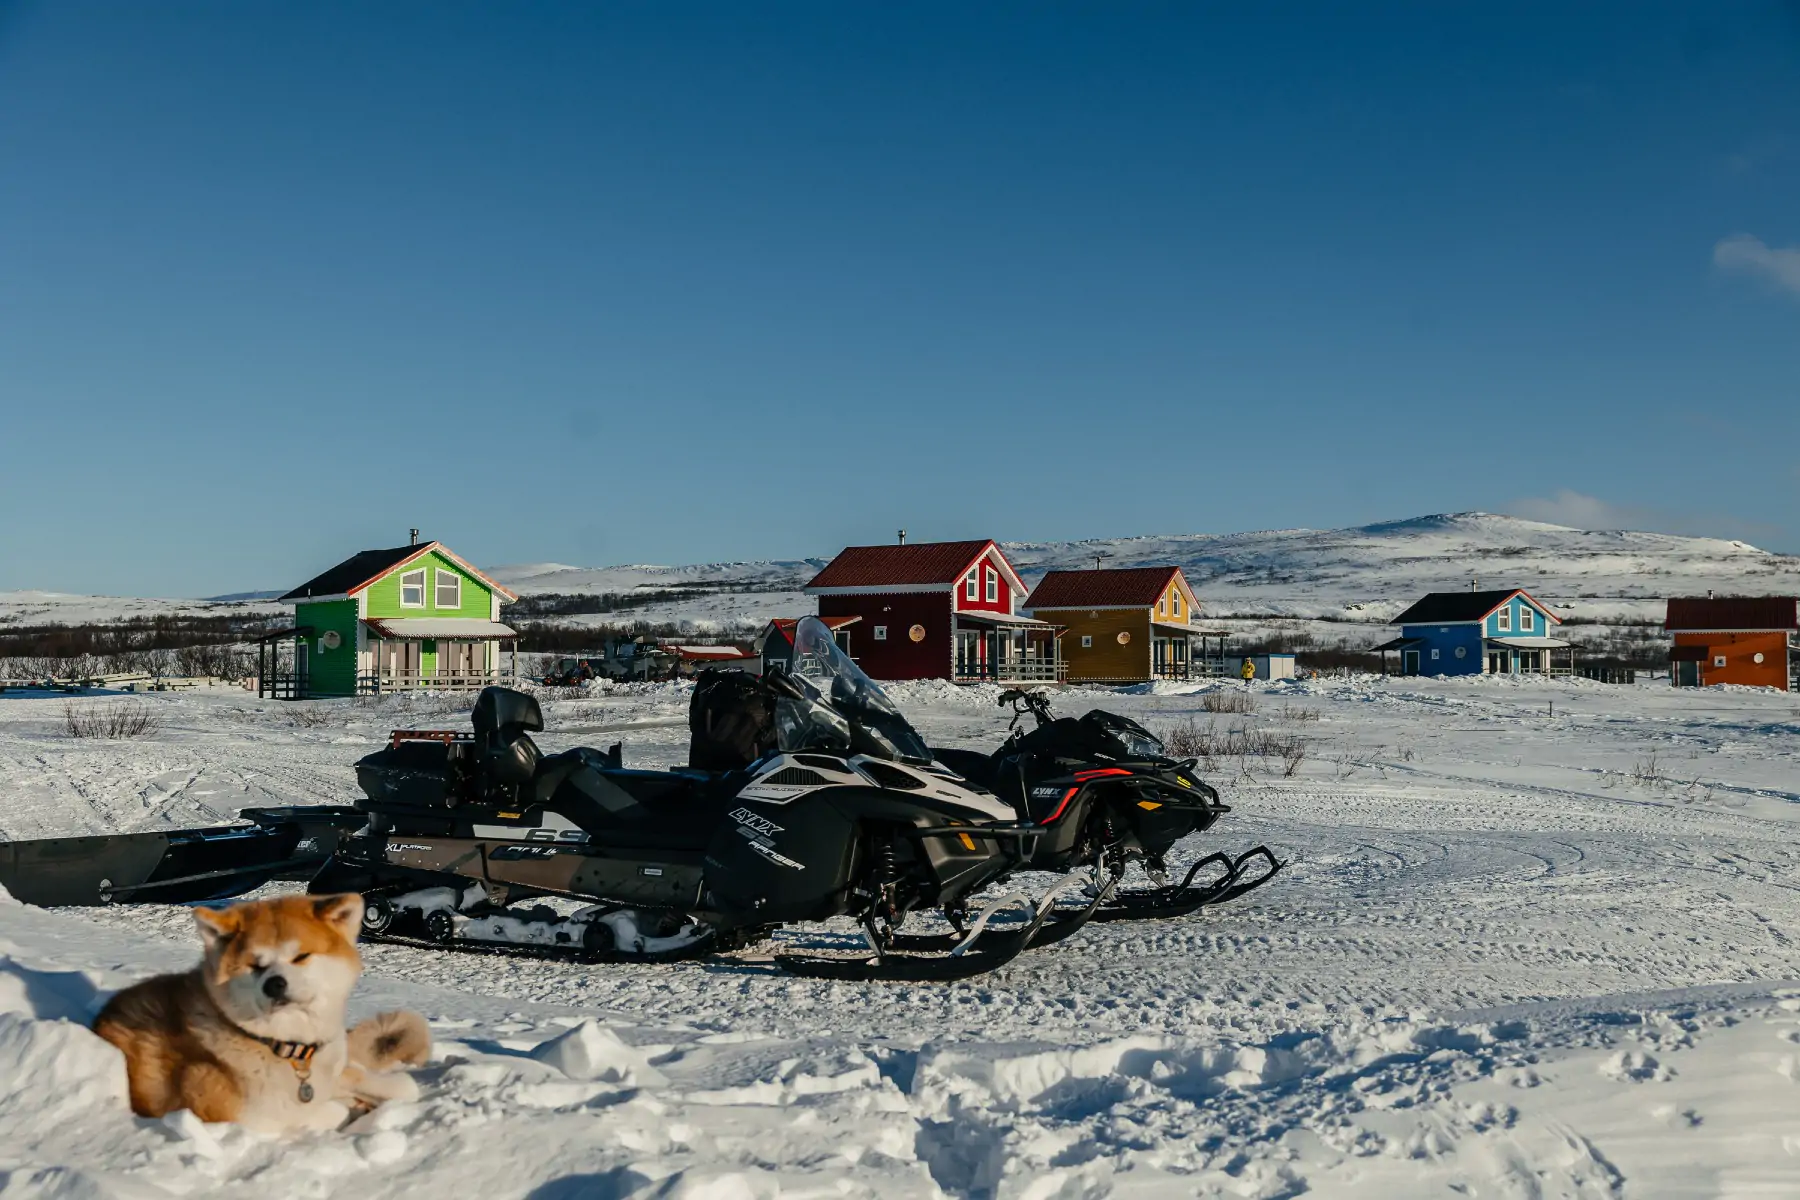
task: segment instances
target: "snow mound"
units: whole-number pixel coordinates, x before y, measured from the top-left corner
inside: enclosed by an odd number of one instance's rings
[[[627,1086],[657,1086],[665,1082],[660,1072],[656,1071],[639,1051],[626,1043],[611,1029],[595,1021],[586,1021],[541,1044],[530,1053],[533,1059],[552,1067],[574,1080],[607,1082]]]

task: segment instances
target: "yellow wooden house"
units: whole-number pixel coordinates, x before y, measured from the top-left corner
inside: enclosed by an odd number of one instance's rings
[[[1051,570],[1039,582],[1021,608],[1032,617],[1059,626],[1068,682],[1132,683],[1160,679],[1187,679],[1221,672],[1225,633],[1202,629],[1197,622],[1200,604],[1179,566],[1160,566],[1103,570]],[[1209,653],[1211,639],[1217,639],[1217,651]]]

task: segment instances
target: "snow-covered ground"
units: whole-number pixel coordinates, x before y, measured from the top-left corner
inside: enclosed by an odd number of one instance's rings
[[[1309,739],[1302,762],[1215,760],[1211,773],[1235,812],[1182,854],[1266,842],[1291,865],[1270,885],[1230,906],[1179,922],[1095,927],[987,977],[954,985],[867,986],[796,980],[771,968],[767,949],[646,970],[371,945],[358,1011],[407,1004],[432,1018],[439,1042],[420,1103],[387,1107],[347,1134],[282,1145],[181,1120],[136,1121],[124,1110],[119,1059],[79,1027],[114,986],[197,957],[190,916],[173,906],[47,911],[0,903],[0,1195],[78,1197],[187,1195],[576,1197],[965,1196],[1800,1196],[1800,702],[1787,694],[1563,681],[1360,679],[1259,685],[1253,715],[1207,714],[1204,689],[1068,690],[1059,708],[1109,707],[1157,727],[1250,721]],[[61,735],[63,698],[0,697],[0,837],[193,825],[253,803],[351,802],[351,764],[392,726],[461,723],[437,700],[283,705],[220,689],[143,697],[163,721],[146,739],[99,743]],[[685,685],[630,685],[548,703],[546,749],[624,739],[628,763],[669,766],[685,754]],[[895,684],[894,695],[933,743],[991,747],[1005,726],[990,689]],[[843,929],[784,930],[784,942],[837,941]]]

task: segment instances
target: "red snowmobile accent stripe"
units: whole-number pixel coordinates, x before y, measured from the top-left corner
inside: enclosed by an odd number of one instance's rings
[[[1047,826],[1060,818],[1069,802],[1082,788],[1078,786],[1067,789],[1054,812],[1040,823]]]
[[[1134,773],[1128,770],[1119,768],[1102,768],[1076,772],[1073,777],[1077,780],[1084,781],[1107,776],[1128,776]]]

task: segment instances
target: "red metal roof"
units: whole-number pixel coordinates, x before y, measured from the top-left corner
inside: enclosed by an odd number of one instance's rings
[[[775,618],[770,621],[770,628],[783,637],[791,644],[794,639],[794,631],[800,618]],[[860,614],[850,616],[817,617],[830,631],[835,631],[862,621]]]
[[[1668,599],[1664,629],[1680,631],[1787,630],[1800,629],[1800,622],[1796,621],[1797,602],[1795,597],[1689,597]]]
[[[1129,606],[1153,607],[1165,593],[1171,579],[1181,572],[1174,565],[1100,570],[1052,570],[1045,575],[1022,606],[1027,609]]]
[[[886,587],[912,585],[950,585],[955,583],[974,560],[995,543],[990,540],[847,547],[806,585],[808,589],[823,588]]]

